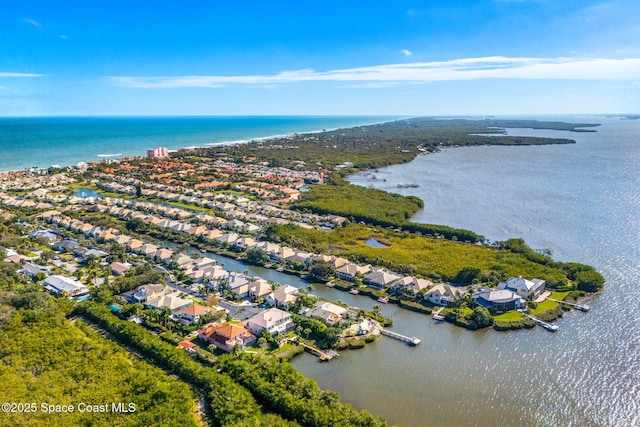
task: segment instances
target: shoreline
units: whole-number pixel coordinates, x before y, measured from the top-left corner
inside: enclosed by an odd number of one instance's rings
[[[352,128],[362,126],[369,126],[387,123],[407,118],[399,115],[396,119],[370,122],[355,125],[316,129],[309,131],[298,131],[280,134],[272,134],[251,138],[192,144],[187,141],[181,146],[165,147],[170,151],[176,152],[181,150],[217,148],[223,146],[257,143],[264,143],[265,141],[288,138],[295,135],[314,134]],[[91,116],[69,117],[64,116],[48,117],[0,117],[0,120],[7,119],[25,119],[29,120],[64,119],[74,120],[109,119],[119,120],[130,119],[155,119],[159,120],[168,119],[221,119],[244,118],[249,119],[253,118],[260,119],[269,118],[273,116],[193,116],[175,117],[115,116],[95,117]],[[93,156],[99,159],[93,160],[83,157],[72,163],[57,161],[53,157],[49,166],[42,166],[18,167],[13,166],[0,170],[0,175],[15,172],[21,172],[29,170],[43,171],[52,168],[76,167],[78,163],[92,163],[99,162],[103,159],[108,159],[114,155],[99,153]],[[348,119],[352,118],[356,120],[359,116],[274,116],[273,117],[309,119]],[[150,142],[148,147],[138,154],[128,154],[124,152],[120,153],[121,158],[146,157],[146,149],[150,149],[162,143],[155,144]]]

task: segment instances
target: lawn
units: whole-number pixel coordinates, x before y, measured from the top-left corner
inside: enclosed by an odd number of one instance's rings
[[[495,316],[494,315],[494,320],[500,322],[507,322],[518,321],[524,319],[524,316],[519,312],[515,310],[514,310]]]
[[[529,314],[533,316],[544,312],[553,310],[557,308],[559,304],[553,301],[551,301],[547,299],[548,300],[542,301],[544,302],[539,303],[535,309],[531,309]]]

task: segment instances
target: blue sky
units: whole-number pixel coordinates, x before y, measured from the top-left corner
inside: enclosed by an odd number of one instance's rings
[[[636,0],[605,1],[537,0],[443,1],[242,1],[112,1],[60,1],[0,0],[0,116],[65,115],[428,115],[587,113],[640,113],[640,3]]]

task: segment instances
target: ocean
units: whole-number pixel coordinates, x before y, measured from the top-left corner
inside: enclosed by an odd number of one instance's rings
[[[160,146],[173,150],[195,146],[203,146],[297,133],[319,131],[388,121],[398,118],[389,116],[364,116],[342,117],[320,116],[316,117],[270,116],[239,116],[235,117],[58,117],[0,118],[0,172],[30,168],[46,168],[53,165],[68,166],[83,162],[98,161],[107,157],[145,156],[148,149]]]

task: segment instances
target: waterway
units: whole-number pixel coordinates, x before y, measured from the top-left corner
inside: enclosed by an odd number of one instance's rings
[[[298,370],[317,381],[321,387],[339,391],[342,400],[406,426],[640,426],[640,267],[640,121],[598,117],[580,117],[572,120],[603,123],[596,133],[574,133],[559,131],[508,130],[510,134],[565,137],[577,140],[577,144],[521,147],[479,147],[452,149],[416,158],[412,163],[381,169],[379,175],[388,181],[372,184],[393,192],[416,195],[425,201],[425,208],[414,217],[416,221],[445,224],[475,230],[493,241],[522,236],[533,248],[553,248],[555,259],[593,264],[608,280],[602,293],[587,302],[593,307],[589,313],[571,312],[558,322],[561,329],[555,335],[539,328],[514,332],[483,331],[474,333],[389,305],[382,305],[384,314],[394,319],[394,331],[423,339],[420,346],[413,348],[384,336],[361,351],[346,351],[331,363],[319,364],[316,358],[304,355],[291,362]],[[376,302],[368,298],[319,287],[313,293],[364,307]],[[419,188],[397,189],[397,183],[419,183]]]

